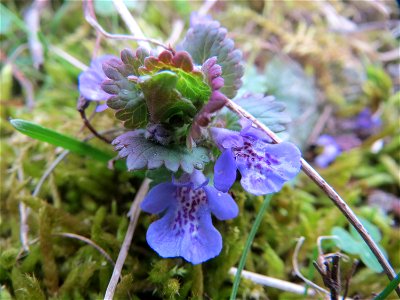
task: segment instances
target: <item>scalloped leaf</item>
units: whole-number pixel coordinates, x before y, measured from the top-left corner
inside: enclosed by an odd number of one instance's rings
[[[234,99],[235,102],[242,107],[251,114],[264,124],[269,127],[272,131],[277,132],[281,132],[286,130],[286,125],[290,123],[291,119],[289,115],[286,111],[286,106],[284,103],[277,101],[274,96],[264,96],[263,94],[251,93],[247,93],[242,96]]]
[[[277,57],[268,63],[264,73],[266,81],[266,93],[273,95],[278,99],[287,105],[287,110],[293,120],[288,127],[291,141],[300,147],[304,147],[313,128],[319,116],[317,108],[317,102],[316,89],[313,78],[307,75],[300,64],[290,60]]]
[[[140,89],[138,88],[136,83],[128,79],[129,76],[139,76],[138,68],[143,64],[145,59],[149,54],[146,49],[138,48],[135,54],[130,50],[126,49],[121,52],[121,61],[113,59],[103,64],[103,69],[106,75],[109,79],[103,82],[102,86],[103,90],[112,95],[107,101],[107,105],[116,111],[115,117],[123,122],[125,128],[134,129],[142,127],[146,125],[148,121],[148,115],[146,106],[144,100],[144,96]]]
[[[205,81],[205,79],[201,71],[196,69],[193,64],[191,57],[187,52],[181,51],[174,53],[170,51],[166,50],[161,52],[158,57],[150,56],[144,60],[144,66],[139,68],[140,75],[153,75],[160,71],[167,70],[174,72],[177,76],[177,81],[175,87],[182,96],[190,100],[198,107],[204,104],[209,98],[211,94],[211,87]]]
[[[205,164],[209,162],[209,158],[206,149],[199,147],[189,151],[186,147],[173,145],[167,146],[163,146],[155,142],[144,138],[144,130],[134,130],[126,133],[116,138],[112,143],[115,147],[115,150],[119,152],[119,157],[124,158],[128,158],[126,162],[128,170],[151,169],[157,169],[164,165],[168,169],[175,173],[179,168],[188,173],[192,173],[194,169],[203,169]]]
[[[242,55],[240,51],[234,48],[234,42],[230,39],[226,37],[227,31],[226,29],[220,26],[219,22],[211,21],[193,25],[188,31],[183,41],[177,48],[187,51],[191,56],[193,60],[197,65],[201,65],[208,59],[216,55],[218,63],[222,68],[222,76],[224,79],[224,85],[221,90],[227,97],[232,98],[235,96],[242,83],[241,78],[244,72],[243,67],[241,64]]]
[[[186,120],[188,117],[193,118],[196,112],[196,108],[192,102],[182,97],[180,93],[177,91],[176,87],[180,77],[176,73],[169,71],[162,71],[151,76],[144,76],[140,77],[138,83],[143,92],[144,96],[150,116],[151,121],[154,123],[166,122],[171,118],[178,115],[182,120]]]

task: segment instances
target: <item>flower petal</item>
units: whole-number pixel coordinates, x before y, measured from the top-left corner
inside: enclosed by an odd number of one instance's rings
[[[236,172],[237,166],[231,149],[226,149],[217,160],[214,167],[214,186],[219,190],[225,193],[229,190],[235,181],[236,177]]]
[[[198,264],[203,262],[218,255],[222,248],[222,238],[220,233],[213,227],[210,212],[206,205],[201,205],[194,214],[195,219],[185,224],[184,219],[178,218],[182,221],[177,224],[177,216],[182,216],[183,211],[181,206],[176,209],[171,209],[159,220],[151,224],[147,232],[146,238],[149,245],[162,257],[174,257],[181,256],[186,260],[194,264]]]
[[[214,141],[218,146],[220,150],[227,149],[234,147],[239,147],[243,146],[243,139],[240,135],[239,132],[237,132],[222,128],[221,128],[214,127],[210,129],[211,134]]]
[[[141,204],[141,209],[146,212],[156,214],[163,212],[166,208],[174,204],[175,200],[176,187],[171,183],[161,183],[151,189]]]
[[[239,210],[237,205],[233,198],[227,193],[223,193],[214,188],[215,187],[205,186],[204,189],[206,193],[210,209],[213,214],[220,220],[226,220],[234,218],[238,215]]]
[[[101,112],[107,109],[108,109],[108,108],[107,104],[103,103],[104,104],[100,104],[97,106],[95,111],[97,112]]]
[[[237,160],[238,168],[242,176],[241,183],[244,189],[249,192],[256,195],[261,195],[278,192],[286,181],[290,180],[296,176],[300,170],[301,164],[301,155],[299,150],[294,144],[286,142],[274,145],[265,143],[261,141],[257,141],[253,146],[253,151],[258,154],[262,154],[262,160],[254,162],[249,159],[243,159]]]
[[[89,100],[95,101],[99,101],[106,100],[111,96],[102,90],[101,85],[103,81],[106,77],[102,69],[102,63],[116,57],[111,55],[105,55],[97,58],[92,61],[90,68],[80,74],[79,79],[79,90],[82,96]]]

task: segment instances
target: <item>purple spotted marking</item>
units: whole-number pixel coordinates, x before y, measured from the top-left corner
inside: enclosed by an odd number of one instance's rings
[[[222,237],[212,224],[211,213],[215,215],[219,220],[223,220],[234,218],[238,213],[238,207],[230,195],[219,191],[212,187],[207,185],[208,181],[201,172],[196,170],[191,174],[184,174],[179,180],[175,180],[171,183],[163,183],[156,186],[151,190],[142,203],[141,208],[145,211],[151,213],[164,214],[161,218],[150,225],[146,237],[149,244],[161,257],[175,257],[180,256],[193,264],[197,264],[207,260],[219,254],[222,248]]]
[[[300,163],[301,156],[300,152],[296,146],[290,143],[271,144],[269,139],[264,133],[257,129],[252,127],[248,122],[242,122],[242,128],[241,132],[237,132],[221,128],[212,128],[211,131],[212,136],[222,153],[216,162],[214,169],[215,174],[214,181],[215,187],[224,192],[228,191],[236,179],[236,170],[238,169],[242,176],[241,183],[244,189],[249,192],[256,195],[263,195],[279,191],[285,182],[295,177],[300,170],[301,162]]]

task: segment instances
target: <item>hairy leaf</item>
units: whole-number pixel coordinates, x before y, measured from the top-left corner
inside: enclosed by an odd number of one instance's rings
[[[168,169],[174,172],[178,171],[180,166],[184,172],[192,173],[194,169],[203,169],[204,165],[209,162],[209,158],[207,154],[207,150],[199,147],[189,151],[186,147],[173,145],[169,146],[163,146],[155,142],[144,138],[144,130],[135,130],[124,134],[116,138],[113,142],[116,151],[119,151],[119,157],[124,158],[128,158],[126,162],[128,170],[151,169],[157,169],[164,165]]]
[[[176,88],[179,78],[174,72],[168,71],[162,71],[151,76],[142,76],[139,80],[139,84],[143,92],[149,113],[150,113],[150,118],[153,123],[165,122],[172,117],[178,115],[183,119],[192,118],[196,114],[196,109],[192,102],[182,97]]]
[[[202,72],[194,67],[191,57],[187,52],[181,51],[173,53],[171,51],[165,50],[156,57],[151,56],[145,59],[143,67],[139,68],[139,72],[144,75],[153,75],[164,70],[169,70],[177,75],[177,80],[175,86],[176,90],[185,98],[189,99],[191,101],[198,107],[208,100],[211,94],[211,88],[204,80]]]
[[[236,94],[242,83],[241,78],[243,74],[243,67],[240,62],[242,57],[240,50],[234,50],[234,42],[230,39],[226,37],[227,31],[225,28],[220,27],[219,23],[215,21],[208,21],[195,24],[188,31],[184,39],[178,48],[186,51],[191,55],[194,62],[198,65],[202,65],[209,58],[216,56],[218,64],[222,67],[222,76],[224,79],[224,87],[221,88],[221,92],[225,94],[228,98],[233,98]]]
[[[235,99],[235,102],[242,107],[251,114],[268,127],[275,132],[280,132],[285,130],[288,123],[290,123],[291,119],[289,115],[286,111],[286,106],[284,103],[277,101],[274,96],[264,96],[263,94],[247,93],[242,96]]]
[[[130,50],[126,49],[121,52],[121,61],[114,59],[103,64],[103,69],[106,75],[109,79],[105,81],[102,85],[103,90],[112,95],[107,101],[107,105],[111,108],[117,111],[115,115],[117,119],[121,120],[126,128],[134,129],[142,127],[146,125],[148,120],[148,115],[144,101],[144,95],[138,87],[136,82],[129,79],[128,77],[132,75],[135,79],[139,75],[138,68],[144,63],[144,59],[150,54],[145,49],[140,48],[134,53]]]
[[[304,71],[300,65],[291,61],[280,58],[275,58],[268,64],[264,74],[266,81],[266,92],[286,104],[292,121],[288,128],[291,139],[299,146],[304,146],[309,136],[318,117],[316,90],[313,79],[306,75]]]

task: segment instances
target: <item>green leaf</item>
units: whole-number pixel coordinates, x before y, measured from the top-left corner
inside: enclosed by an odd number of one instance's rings
[[[116,118],[124,122],[124,127],[133,129],[140,128],[146,126],[148,122],[147,109],[146,103],[143,101],[136,103],[132,100],[127,102],[124,108],[117,111],[115,115]]]
[[[361,260],[367,267],[377,273],[379,273],[383,271],[383,269],[382,267],[372,252],[369,248],[364,242],[363,245],[362,243],[363,248],[359,253]]]
[[[0,3],[0,34],[6,34],[8,33],[12,30],[13,26],[17,26],[20,29],[26,32],[28,32],[27,28],[23,20],[22,20],[13,12]]]
[[[138,69],[140,74],[145,75],[155,76],[156,74],[167,70],[172,72],[177,75],[177,80],[174,86],[181,96],[191,101],[195,106],[200,107],[207,101],[209,100],[211,93],[211,87],[206,82],[202,72],[194,67],[191,57],[187,52],[181,51],[173,53],[170,51],[166,50],[161,52],[158,57],[151,56],[145,59],[144,63],[144,67]]]
[[[289,123],[291,119],[289,115],[285,112],[286,107],[283,103],[275,100],[275,97],[271,96],[264,96],[261,94],[248,93],[240,97],[236,97],[234,101],[243,108],[268,127],[275,132],[280,132],[286,129],[285,125]]]
[[[103,65],[104,71],[106,75],[109,79],[102,84],[102,88],[108,93],[113,95],[107,101],[107,105],[116,111],[116,118],[123,122],[125,128],[134,129],[142,127],[146,125],[148,121],[148,114],[144,100],[144,95],[137,85],[137,83],[128,79],[128,76],[132,76],[139,75],[138,69],[144,62],[144,60],[149,54],[146,49],[138,48],[135,54],[130,50],[126,49],[121,52],[122,61],[116,60],[110,60]]]
[[[14,119],[10,121],[10,122],[15,129],[28,136],[35,139],[57,146],[61,147],[77,154],[88,156],[103,162],[107,162],[114,157],[84,142],[82,142],[71,137],[64,135],[52,130],[31,122],[19,119]]]
[[[184,171],[190,174],[195,169],[203,169],[205,164],[209,162],[209,158],[206,149],[199,147],[192,149],[192,152],[183,146],[178,146],[174,145],[164,146],[145,138],[143,130],[134,130],[126,133],[116,138],[112,143],[121,158],[127,158],[126,162],[128,170],[151,169],[157,169],[164,165],[168,169],[173,172],[177,172],[180,167]]]
[[[317,103],[316,90],[313,79],[306,75],[300,64],[280,58],[274,58],[267,66],[264,73],[266,80],[266,93],[273,95],[279,100],[287,105],[288,112],[293,121],[288,127],[289,134],[293,142],[302,147],[304,146],[311,132],[318,117],[318,110],[310,114],[310,109],[317,109]]]
[[[338,240],[334,240],[337,246],[344,251],[351,254],[355,254],[359,255],[363,263],[370,269],[378,273],[384,271],[376,258],[368,246],[352,225],[350,228],[350,233],[342,228],[338,227],[334,227],[332,231],[332,235],[338,236]],[[381,235],[379,231],[376,226],[364,219],[360,218],[360,220],[363,225],[370,234],[373,240],[377,243],[381,240]],[[378,245],[378,246],[386,257],[387,256],[386,251]]]
[[[357,239],[356,241],[353,236],[349,234],[349,232],[339,227],[334,227],[331,232],[331,234],[338,237],[338,239],[334,239],[335,242],[338,247],[344,251],[349,253],[352,254],[359,254],[362,249],[362,247]]]
[[[139,84],[143,92],[152,123],[167,122],[172,116],[179,115],[185,118],[188,117],[193,118],[196,112],[195,106],[189,101],[182,97],[176,88],[179,78],[177,74],[171,71],[162,71],[151,76],[148,75],[140,77]]]
[[[380,242],[381,238],[382,238],[381,234],[379,230],[376,226],[365,219],[363,218],[359,218],[360,221],[367,231],[368,231],[372,238],[376,243]],[[350,232],[352,236],[356,239],[360,241],[363,241],[362,237],[360,235],[352,225],[350,228]]]
[[[213,21],[197,24],[189,29],[183,41],[177,48],[187,51],[191,56],[193,60],[197,65],[201,65],[209,58],[216,56],[217,58],[217,62],[222,68],[222,76],[224,79],[224,86],[219,90],[229,98],[234,98],[242,83],[241,78],[243,75],[243,67],[241,64],[241,60],[242,56],[240,51],[234,49],[234,42],[230,39],[226,37],[227,31],[224,27],[223,29],[218,22]]]

